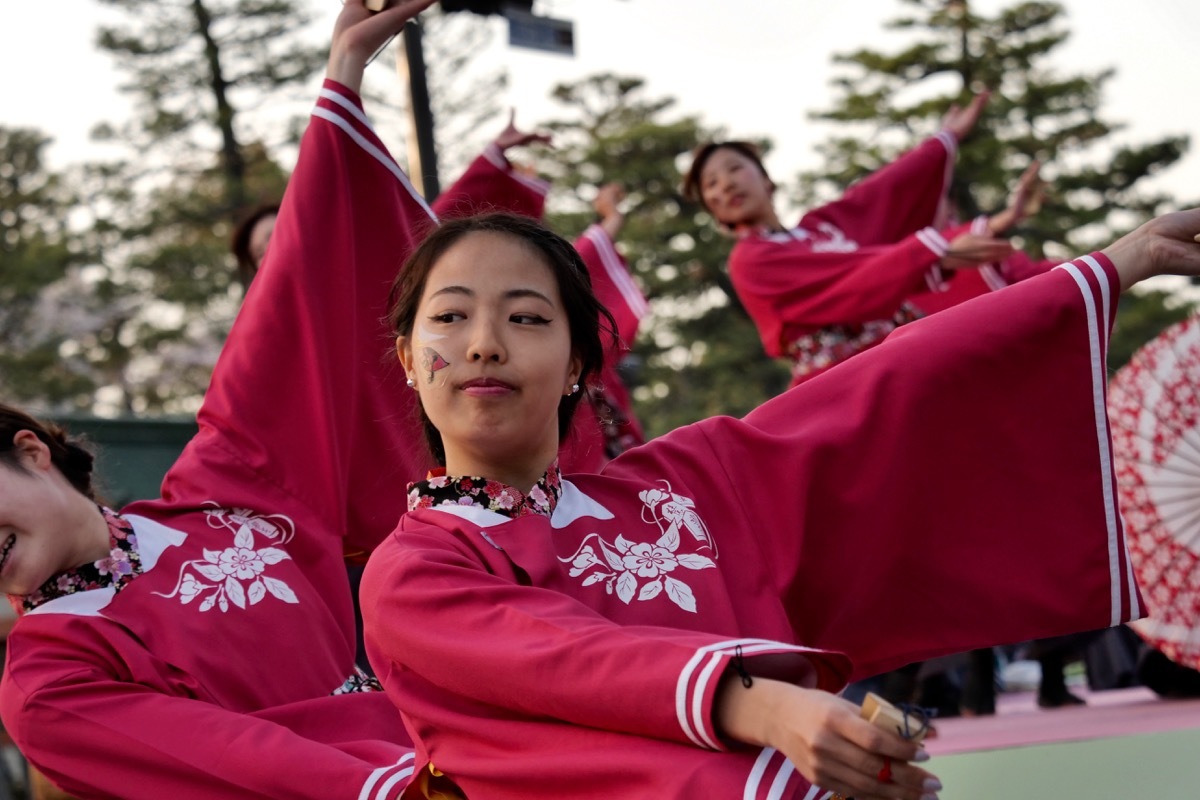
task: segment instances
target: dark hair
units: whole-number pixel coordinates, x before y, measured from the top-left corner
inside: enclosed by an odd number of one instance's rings
[[[82,445],[81,440],[68,436],[65,430],[55,424],[40,421],[12,406],[0,402],[0,462],[14,469],[23,469],[14,441],[15,436],[22,430],[28,430],[35,434],[49,449],[53,465],[62,473],[75,489],[93,501],[98,501],[91,483],[95,455]]]
[[[701,183],[701,174],[706,163],[715,152],[721,149],[731,150],[749,159],[766,178],[771,179],[762,161],[762,152],[760,147],[751,142],[739,140],[712,141],[701,144],[693,151],[691,163],[684,177],[681,190],[685,199],[700,203],[707,211],[707,206],[704,201]]]
[[[602,334],[607,334],[614,343],[617,339],[615,321],[611,314],[595,297],[586,265],[570,243],[531,218],[504,212],[497,212],[452,220],[439,225],[407,259],[393,284],[388,319],[395,336],[410,336],[429,274],[446,252],[468,234],[484,232],[508,236],[522,243],[539,255],[554,274],[566,314],[572,351],[581,362],[580,385],[586,387],[588,378],[599,371],[603,363],[605,346]],[[564,395],[558,406],[558,430],[560,442],[566,438],[574,412],[585,391]],[[439,464],[445,465],[445,452],[440,433],[421,409],[422,419],[429,447]]]
[[[253,231],[258,222],[269,216],[278,215],[280,208],[279,203],[261,204],[252,210],[236,225],[231,238],[231,251],[236,258],[239,277],[244,286],[248,287],[258,270],[258,266],[250,250],[251,239]]]

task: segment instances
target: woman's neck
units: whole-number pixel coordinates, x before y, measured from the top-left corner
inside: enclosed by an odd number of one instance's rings
[[[76,492],[77,497],[72,497],[72,516],[75,521],[70,527],[76,534],[60,571],[70,569],[102,559],[109,555],[111,548],[111,539],[106,519],[97,506],[90,498]]]

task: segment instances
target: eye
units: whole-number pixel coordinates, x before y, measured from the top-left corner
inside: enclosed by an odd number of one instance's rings
[[[446,324],[465,319],[465,315],[459,312],[453,311],[448,311],[432,315],[428,318],[431,322]]]
[[[547,325],[551,321],[540,315],[532,313],[517,313],[510,316],[510,321],[522,325]]]

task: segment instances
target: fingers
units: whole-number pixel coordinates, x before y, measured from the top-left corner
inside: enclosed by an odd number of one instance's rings
[[[433,4],[434,0],[401,0],[379,12],[370,12],[361,0],[346,0],[335,24],[327,68],[326,77],[339,82],[356,92],[360,89],[363,72],[370,58],[393,36],[403,29],[404,25],[421,11]]]
[[[923,752],[917,744],[882,730],[859,718],[839,719],[834,726],[834,735],[816,740],[813,749],[813,771],[822,787],[863,800],[874,798],[902,798],[913,800],[932,797],[942,786],[935,776],[909,762]]]

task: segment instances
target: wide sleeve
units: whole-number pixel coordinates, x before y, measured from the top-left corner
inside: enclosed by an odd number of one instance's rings
[[[862,180],[850,186],[839,200],[811,211],[801,221],[802,226],[815,230],[823,223],[832,224],[863,246],[894,243],[928,226],[941,227],[940,211],[953,174],[954,159],[957,151],[957,141],[952,134],[942,131]]]
[[[933,288],[940,277],[935,264],[949,249],[947,237],[932,228],[924,228],[896,242],[846,251],[818,250],[807,240],[789,237],[748,237],[736,243],[729,260],[730,277],[739,298],[757,326],[767,354],[778,357],[785,353],[786,339],[828,326],[857,324],[891,318],[910,295]],[[948,236],[958,235],[955,228]]]
[[[0,698],[4,719],[22,718],[26,722],[14,730],[15,742],[25,757],[67,793],[96,800],[205,800],[216,797],[232,800],[326,800],[330,798],[396,800],[413,772],[412,753],[397,744],[407,739],[389,701],[381,692],[329,696],[252,713],[228,710],[202,700],[168,695],[124,678],[73,643],[42,638],[26,643],[18,630],[9,652],[10,666]],[[92,644],[92,652],[103,653],[103,640]]]
[[[596,296],[615,318],[622,352],[627,351],[636,337],[640,322],[648,312],[648,305],[645,297],[631,276],[626,262],[603,227],[593,223],[575,242],[575,247],[587,267]]]
[[[362,599],[371,661],[391,693],[399,683],[403,693],[392,697],[404,714],[433,721],[453,707],[462,712],[464,700],[536,718],[550,718],[588,727],[723,749],[712,722],[712,706],[719,678],[734,655],[743,651],[756,672],[807,686],[839,687],[847,665],[841,654],[819,653],[787,643],[752,639],[731,640],[727,636],[663,627],[615,624],[576,599],[558,591],[529,584],[528,576],[499,574],[462,543],[450,543],[409,514],[394,539],[379,547],[369,563],[363,580]]]
[[[439,218],[444,219],[468,216],[493,211],[506,211],[538,219],[544,218],[545,199],[550,187],[549,183],[536,177],[523,174],[513,167],[499,147],[493,141],[469,166],[462,176],[450,187],[439,195],[433,204],[433,210]]]
[[[741,421],[717,420],[699,426],[714,448],[714,466],[725,471],[742,514],[763,542],[801,644],[847,652],[861,677],[945,653],[1111,626],[1139,617],[1143,607],[1131,574],[1119,515],[1116,508],[1105,394],[1105,356],[1118,285],[1111,263],[1095,253],[1038,277],[904,326],[875,348],[772,400]]]
[[[403,495],[393,489],[421,476],[431,463],[420,432],[411,391],[406,392],[385,319],[391,284],[408,253],[433,224],[431,213],[371,127],[356,95],[335,82],[326,80],[301,146],[298,163],[284,198],[265,263],[252,284],[216,368],[198,418],[200,432],[164,480],[164,500],[175,505],[213,501],[234,507],[260,508],[265,485],[319,521],[321,534],[349,535],[350,543],[366,549],[384,537],[403,511]]]

